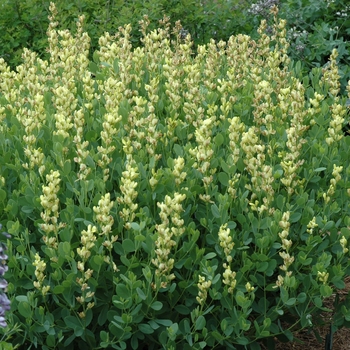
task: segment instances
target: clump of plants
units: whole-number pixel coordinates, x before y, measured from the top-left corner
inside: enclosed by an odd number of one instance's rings
[[[246,8],[246,3],[238,0],[195,1],[191,0],[182,1],[166,0],[131,1],[111,0],[83,0],[72,2],[57,0],[56,5],[58,11],[56,19],[60,22],[60,28],[74,30],[77,17],[85,14],[84,29],[89,35],[91,39],[90,48],[90,59],[93,52],[98,49],[98,40],[106,31],[112,35],[117,32],[120,26],[132,25],[130,41],[134,47],[140,46],[142,35],[139,30],[138,22],[146,13],[150,21],[149,27],[152,31],[157,28],[161,19],[166,15],[170,17],[173,26],[177,20],[181,20],[185,31],[190,32],[195,45],[207,43],[211,38],[227,40],[234,33],[250,31],[252,27],[250,21],[246,20],[242,10]],[[5,0],[0,7],[0,27],[4,31],[0,38],[0,55],[13,69],[23,61],[21,57],[24,46],[36,52],[42,60],[49,58],[46,51],[47,43],[46,29],[49,23],[47,18],[50,13],[49,9],[50,1],[46,0]]]
[[[273,5],[278,5],[280,9],[280,16],[287,20],[287,37],[290,47],[287,53],[291,59],[302,62],[303,74],[307,74],[315,67],[323,67],[328,64],[328,59],[333,49],[336,48],[338,53],[338,66],[342,92],[344,92],[350,76],[349,63],[350,65],[349,45],[350,33],[349,29],[350,21],[350,6],[345,4],[340,0],[329,0],[325,1],[311,0],[280,0],[260,0],[248,6],[248,13],[255,22],[255,26],[261,18],[272,19],[269,10]]]
[[[349,274],[350,194],[349,137],[345,137],[342,130],[346,115],[345,96],[341,95],[335,49],[325,70],[315,69],[308,75],[302,75],[300,65],[292,65],[287,55],[286,22],[277,18],[277,7],[272,8],[274,23],[267,35],[267,21],[261,21],[257,40],[245,35],[231,36],[227,42],[212,40],[193,51],[193,43],[179,23],[172,29],[166,16],[157,30],[148,30],[149,21],[146,16],[140,23],[143,46],[132,49],[130,24],[120,28],[116,36],[106,33],[99,40],[100,47],[89,61],[90,38],[83,30],[83,17],[79,18],[75,36],[69,30],[59,30],[56,7],[52,3],[48,36],[49,60],[42,60],[31,50],[23,50],[23,64],[12,70],[0,59],[0,170],[0,216],[12,238],[8,241],[9,269],[6,274],[11,308],[3,334],[11,330],[12,344],[27,348],[56,349],[141,349],[205,349],[259,349],[262,341],[273,347],[274,336],[291,342],[294,330],[313,327],[319,313],[326,310],[323,300],[345,287],[344,278]],[[347,326],[350,313],[345,303],[337,305],[335,327]]]

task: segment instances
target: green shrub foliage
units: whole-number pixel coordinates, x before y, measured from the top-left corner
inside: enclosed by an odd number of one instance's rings
[[[292,65],[287,55],[286,22],[277,20],[277,8],[273,8],[274,23],[266,35],[267,21],[261,21],[257,40],[245,35],[231,36],[227,42],[211,40],[194,51],[192,39],[178,23],[173,29],[165,17],[160,29],[151,30],[147,16],[140,23],[142,46],[133,49],[130,24],[120,28],[116,35],[105,33],[99,40],[99,48],[89,61],[90,38],[83,30],[83,16],[77,23],[76,34],[58,28],[56,7],[52,3],[48,32],[48,60],[43,60],[31,50],[23,50],[23,63],[13,71],[0,59],[0,220],[12,238],[7,242],[9,255],[7,278],[11,310],[7,317],[8,327],[2,331],[4,339],[22,348],[59,349],[179,349],[260,349],[260,341],[270,342],[275,337],[292,341],[294,330],[313,327],[327,298],[345,287],[344,278],[349,274],[350,196],[349,137],[344,137],[342,130],[346,113],[346,96],[341,96],[335,49],[325,70],[315,68],[309,75],[302,75],[300,64]],[[348,325],[350,312],[345,301],[336,305],[334,327]]]
[[[117,32],[119,27],[128,24],[132,24],[132,35],[130,39],[133,46],[139,46],[142,35],[139,30],[138,22],[144,15],[148,15],[150,22],[149,28],[155,30],[159,25],[159,21],[166,15],[170,17],[172,25],[180,19],[186,31],[190,32],[195,44],[203,44],[213,38],[226,40],[234,33],[246,32],[251,30],[252,26],[243,13],[246,6],[245,2],[234,0],[199,1],[195,0],[146,0],[142,1],[118,0],[83,0],[75,1],[57,0],[55,3],[58,11],[57,18],[62,29],[75,30],[75,23],[80,15],[85,14],[85,28],[91,39],[91,55],[98,47],[98,38],[106,32],[113,34]],[[24,46],[38,53],[41,58],[47,58],[47,40],[46,29],[48,25],[49,6],[50,0],[4,0],[0,6],[0,27],[2,31],[0,38],[0,57],[4,58],[13,69],[22,62],[21,56]]]

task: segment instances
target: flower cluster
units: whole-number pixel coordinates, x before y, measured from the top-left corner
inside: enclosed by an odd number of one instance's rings
[[[232,263],[232,258],[231,253],[234,246],[234,243],[230,234],[230,230],[231,229],[227,228],[227,224],[225,224],[220,227],[218,235],[220,243],[220,245],[224,250],[225,256],[228,263],[228,264],[224,263],[223,266],[225,269],[223,276],[224,277],[223,282],[226,285],[228,285],[228,292],[232,294],[237,282],[236,279],[236,272],[232,271],[230,265],[231,261]]]
[[[33,282],[34,287],[41,291],[43,295],[44,297],[50,289],[50,285],[44,286],[43,283],[46,276],[44,273],[46,268],[46,263],[42,260],[41,259],[38,253],[35,254],[35,259],[32,265],[36,267],[35,271],[35,275],[37,280]]]
[[[114,221],[113,216],[109,214],[112,208],[113,208],[114,202],[110,200],[110,193],[107,193],[103,196],[102,196],[98,203],[98,206],[93,206],[93,210],[96,216],[96,220],[100,227],[100,230],[99,235],[103,235],[107,237],[108,237],[110,232],[111,232]]]
[[[247,184],[246,188],[253,192],[251,198],[250,207],[251,205],[252,210],[257,210],[258,212],[262,212],[268,209],[274,193],[272,186],[274,179],[272,175],[272,170],[271,166],[265,164],[265,145],[258,143],[257,127],[252,127],[248,129],[248,131],[243,133],[241,143],[242,150],[245,152],[244,162],[247,170],[251,176],[251,184]],[[256,198],[261,194],[264,194],[261,205],[259,207],[259,202]]]
[[[46,245],[55,249],[57,249],[58,243],[58,230],[65,226],[62,222],[58,224],[59,208],[59,200],[57,196],[60,189],[60,175],[58,171],[51,170],[50,174],[46,175],[47,186],[42,186],[43,195],[40,196],[40,203],[44,210],[41,214],[41,218],[43,219],[44,223],[40,224],[41,230],[46,234],[42,237]],[[54,233],[54,237],[49,237],[49,233]]]
[[[329,90],[329,91],[336,100],[339,99],[340,84],[339,80],[340,76],[338,70],[336,59],[338,55],[337,49],[334,48],[330,56],[329,61],[329,65],[325,68],[323,68],[323,75],[321,79],[321,85],[328,86]]]
[[[317,273],[317,279],[323,283],[325,285],[327,283],[329,275],[329,273],[324,271],[323,272],[319,271]]]
[[[137,197],[138,193],[135,189],[137,187],[138,183],[134,180],[138,178],[139,175],[137,166],[134,160],[130,156],[126,166],[126,170],[122,174],[120,189],[123,195],[122,197],[118,197],[117,200],[119,204],[124,204],[124,208],[118,214],[123,218],[125,227],[128,229],[130,228],[130,223],[134,220],[136,211],[138,207],[138,204],[134,202]]]
[[[235,244],[234,243],[230,234],[230,230],[231,229],[227,228],[227,224],[225,224],[220,227],[218,235],[220,243],[220,245],[224,250],[225,256],[228,263],[230,263],[232,260],[231,252]]]
[[[175,275],[171,272],[174,265],[174,259],[170,258],[169,257],[172,247],[176,246],[176,242],[173,237],[177,238],[185,232],[184,221],[180,215],[183,210],[181,203],[185,200],[186,196],[185,194],[175,193],[173,198],[167,195],[162,203],[157,202],[157,206],[161,209],[159,215],[162,222],[158,225],[156,225],[156,228],[158,235],[156,242],[156,258],[152,259],[152,263],[157,267],[156,271],[156,275],[165,277],[164,281],[161,282],[161,287],[166,287],[167,283],[174,279]]]
[[[325,138],[328,145],[332,144],[332,143],[340,140],[343,138],[343,134],[342,127],[343,129],[344,116],[346,113],[346,107],[345,107],[340,104],[335,103],[331,108],[332,116],[332,118],[330,122],[330,126],[328,129],[328,133],[329,137]]]
[[[89,154],[89,151],[85,149],[88,147],[89,143],[88,141],[83,141],[83,129],[85,121],[84,117],[84,113],[82,109],[78,109],[80,110],[74,112],[74,126],[76,130],[76,134],[74,137],[74,142],[76,145],[76,152],[77,156],[74,159],[75,162],[79,164],[79,168],[78,177],[81,180],[85,180],[91,171],[91,169],[87,167],[84,161]]]
[[[94,296],[94,292],[88,291],[90,288],[88,284],[88,280],[92,277],[93,270],[89,269],[86,270],[85,265],[87,261],[91,255],[91,250],[95,245],[97,228],[89,224],[87,230],[83,230],[81,233],[81,243],[82,247],[77,249],[77,253],[82,260],[77,262],[77,269],[81,272],[82,276],[81,278],[77,277],[76,281],[81,288],[82,296],[76,297],[76,300],[85,307],[85,302],[88,302],[87,309],[91,309],[95,304],[89,300]],[[85,312],[85,308],[84,311],[79,313],[80,318],[84,318],[86,316]]]
[[[240,137],[243,133],[245,129],[245,125],[238,116],[233,118],[229,118],[228,121],[230,122],[229,131],[229,137],[230,141],[229,144],[231,152],[232,162],[233,164],[237,163],[238,160],[240,156],[240,150],[239,145]]]
[[[340,243],[343,250],[343,254],[345,254],[350,250],[347,247],[347,243],[348,243],[346,238],[343,235],[340,240]]]
[[[187,175],[187,173],[186,172],[182,172],[183,169],[185,164],[184,162],[184,158],[180,157],[179,157],[174,160],[174,165],[173,174],[175,177],[175,184],[178,186],[184,181]]]
[[[94,97],[94,81],[88,68],[89,62],[88,55],[90,44],[90,39],[87,33],[83,32],[83,25],[85,17],[80,15],[77,24],[76,44],[79,48],[76,58],[77,68],[83,84],[83,93],[82,91],[83,98],[82,107],[74,112],[73,120],[74,122],[74,127],[76,131],[73,141],[76,145],[76,152],[77,156],[73,159],[79,166],[78,178],[81,180],[85,180],[92,170],[86,166],[85,161],[90,152],[87,149],[89,142],[84,140],[84,135],[85,115],[86,111],[92,111],[92,101]]]
[[[330,202],[331,196],[333,196],[334,195],[336,186],[339,181],[341,180],[341,176],[340,173],[342,172],[343,168],[343,166],[336,166],[334,163],[333,167],[333,171],[332,173],[333,177],[330,181],[330,185],[328,191],[327,189],[327,193],[323,193],[323,198],[326,204]]]
[[[217,106],[209,106],[208,113],[208,118],[202,120],[198,128],[196,128],[195,134],[197,145],[194,149],[190,149],[189,152],[196,160],[198,162],[194,164],[203,175],[202,180],[205,188],[208,189],[209,186],[213,179],[212,175],[214,174],[216,169],[210,169],[210,162],[212,157],[214,153],[212,142],[212,130],[215,125],[216,119],[215,113],[217,109]]]
[[[313,217],[312,220],[310,220],[307,226],[307,232],[311,235],[313,232],[314,228],[318,227],[318,224],[316,222],[316,217]]]
[[[197,302],[201,305],[203,305],[205,302],[207,298],[208,289],[209,289],[212,283],[211,280],[206,281],[204,276],[199,275],[198,280],[199,278],[199,280],[197,285],[199,290],[198,295],[196,298]]]
[[[305,161],[299,158],[303,144],[306,142],[302,137],[303,133],[307,130],[308,127],[304,125],[304,120],[306,113],[304,109],[304,86],[293,78],[293,83],[290,93],[293,98],[289,108],[289,112],[292,113],[292,118],[290,127],[286,129],[287,137],[286,145],[288,149],[288,153],[279,152],[278,157],[282,158],[281,163],[284,173],[281,182],[286,186],[288,194],[292,194],[299,183],[296,178],[298,169]]]
[[[223,278],[223,283],[228,286],[228,292],[231,294],[233,294],[233,292],[236,286],[237,281],[236,278],[236,272],[232,271],[230,265],[224,264],[225,270],[223,274],[224,280]]]
[[[98,203],[98,206],[94,206],[93,210],[95,214],[95,219],[99,225],[100,229],[99,235],[104,236],[104,240],[103,245],[107,250],[109,254],[104,256],[104,259],[107,264],[111,265],[114,271],[119,271],[115,263],[112,258],[111,254],[113,245],[118,239],[118,235],[114,235],[110,236],[110,235],[114,221],[113,217],[110,213],[111,209],[113,208],[114,202],[110,200],[110,193],[107,193],[103,196],[102,196]]]
[[[4,278],[4,274],[8,271],[8,267],[5,261],[9,258],[8,257],[6,253],[7,247],[5,243],[1,242],[0,243],[0,327],[4,328],[8,325],[7,324],[5,317],[5,312],[10,310],[10,301],[7,296],[6,293],[7,286],[7,282]],[[10,239],[10,235],[4,232],[1,233],[6,237]],[[0,231],[2,227],[0,223]]]
[[[43,75],[39,73],[39,65],[44,72],[47,67],[41,61],[37,61],[36,54],[26,49],[24,49],[22,56],[23,64],[17,68],[17,80],[26,87],[26,91],[23,91],[24,95],[22,98],[22,102],[17,114],[19,119],[24,127],[25,133],[23,140],[25,145],[24,152],[29,162],[29,165],[27,162],[23,163],[23,167],[27,169],[32,169],[37,166],[39,171],[39,174],[42,175],[45,169],[44,160],[44,154],[41,148],[36,146],[37,140],[37,136],[45,119],[46,114],[44,106],[44,94],[47,90],[47,87],[41,81]]]
[[[292,275],[292,271],[288,271],[290,266],[294,261],[294,257],[289,254],[288,252],[292,245],[292,241],[288,239],[287,239],[289,234],[290,224],[289,220],[290,216],[290,212],[288,211],[283,213],[281,221],[280,220],[279,225],[282,229],[282,232],[279,233],[279,236],[282,242],[282,249],[284,250],[279,253],[280,257],[283,259],[283,265],[280,266],[280,269],[285,272],[285,275],[289,277]],[[280,275],[279,275],[277,280],[276,283],[276,287],[279,287],[283,285],[284,281],[284,277]]]
[[[148,95],[149,101],[147,105],[149,114],[147,118],[145,118],[146,123],[147,127],[146,137],[147,143],[147,151],[150,155],[154,155],[156,159],[160,159],[161,155],[159,154],[155,154],[157,144],[159,139],[161,138],[162,134],[161,132],[157,131],[158,119],[155,112],[155,107],[159,99],[158,92],[159,78],[153,78],[149,85],[145,84],[145,89]]]

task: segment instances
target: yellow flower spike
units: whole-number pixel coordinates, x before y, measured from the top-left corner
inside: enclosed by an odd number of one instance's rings
[[[198,294],[198,295],[196,298],[197,302],[201,305],[203,305],[205,302],[207,298],[208,289],[210,288],[212,282],[210,280],[206,281],[204,276],[199,275],[198,280],[199,281],[197,285],[198,289],[199,289]]]
[[[222,266],[225,268],[225,272],[223,274],[223,283],[228,286],[228,292],[231,294],[233,294],[233,292],[236,286],[237,281],[236,280],[236,272],[232,271],[229,265],[225,264]]]

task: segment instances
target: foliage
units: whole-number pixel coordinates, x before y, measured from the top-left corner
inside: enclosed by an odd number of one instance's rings
[[[291,44],[288,54],[292,60],[302,62],[304,72],[307,73],[314,67],[323,67],[327,64],[329,55],[335,47],[339,54],[338,59],[340,78],[343,92],[350,77],[350,5],[345,5],[343,0],[327,0],[323,1],[315,0],[261,0],[257,2],[259,11],[256,11],[256,6],[251,5],[248,16],[253,14],[255,19],[255,26],[263,18],[269,17],[266,14],[271,1],[279,2],[280,13],[280,17],[287,20],[288,38]]]
[[[349,137],[342,136],[346,97],[339,94],[337,51],[333,50],[327,70],[313,69],[309,75],[303,75],[300,64],[294,65],[288,60],[285,21],[277,21],[274,7],[274,22],[270,35],[266,35],[267,23],[262,21],[257,39],[242,35],[233,36],[227,43],[211,41],[193,52],[190,35],[184,37],[179,24],[170,33],[170,24],[165,18],[161,29],[149,31],[147,17],[141,22],[142,46],[132,49],[131,26],[120,28],[115,38],[107,33],[99,39],[100,48],[89,61],[89,38],[83,30],[83,18],[78,18],[76,34],[57,28],[55,7],[51,5],[52,15],[48,30],[49,60],[42,60],[33,52],[24,49],[23,62],[14,72],[0,60],[0,216],[12,238],[8,243],[9,269],[6,275],[11,306],[4,335],[12,335],[12,345],[30,349],[138,349],[143,346],[149,349],[215,349],[260,349],[259,341],[273,342],[274,337],[291,340],[293,330],[312,327],[324,307],[324,299],[344,288],[344,277],[349,274],[350,192]],[[349,310],[344,302],[337,308],[337,327],[349,324]]]
[[[98,48],[98,40],[105,32],[116,33],[119,27],[130,23],[133,29],[131,38],[133,46],[140,45],[141,34],[138,29],[138,22],[145,14],[149,17],[151,30],[157,28],[161,19],[166,15],[170,17],[173,26],[177,20],[181,20],[184,29],[190,32],[196,45],[206,43],[211,38],[227,40],[230,35],[250,31],[252,27],[242,14],[242,10],[246,5],[236,0],[199,1],[193,0],[152,0],[140,1],[118,0],[84,0],[69,2],[61,0],[56,0],[56,4],[58,11],[57,19],[62,29],[74,30],[78,15],[86,15],[85,28],[92,40],[90,54]],[[0,37],[0,54],[9,64],[13,68],[22,62],[21,57],[24,46],[38,53],[41,58],[47,58],[45,50],[47,43],[46,29],[48,24],[49,6],[50,0],[30,0],[26,1],[14,0],[6,0],[2,2],[0,14],[0,27],[3,33]]]

